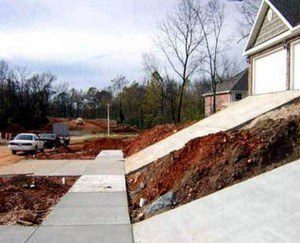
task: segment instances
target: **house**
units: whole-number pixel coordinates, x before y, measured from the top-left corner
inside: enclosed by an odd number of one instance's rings
[[[249,95],[256,95],[273,92],[277,92],[296,89],[300,89],[300,0],[263,0],[247,43],[244,53],[247,57],[249,65],[249,80],[248,91]]]
[[[248,92],[248,71],[247,69],[235,75],[232,79],[231,79],[227,81],[220,83],[217,84],[216,101],[216,110],[218,111],[225,107],[230,103],[236,101],[238,101],[246,97]],[[210,92],[203,95],[205,98],[205,116],[210,116],[213,112],[213,93]]]

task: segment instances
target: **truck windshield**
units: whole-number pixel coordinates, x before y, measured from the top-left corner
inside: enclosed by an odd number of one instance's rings
[[[28,135],[20,134],[21,135],[17,135],[15,138],[15,140],[33,140],[33,136],[32,135]]]

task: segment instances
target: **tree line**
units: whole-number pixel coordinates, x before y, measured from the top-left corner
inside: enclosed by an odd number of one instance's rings
[[[27,129],[37,128],[47,124],[49,116],[57,117],[86,118],[106,118],[107,114],[107,105],[110,104],[111,118],[121,123],[132,125],[136,125],[142,128],[147,128],[162,123],[172,123],[176,122],[177,112],[176,108],[179,101],[178,96],[180,89],[179,83],[174,80],[163,81],[159,73],[153,73],[146,82],[130,82],[123,76],[119,76],[112,80],[110,86],[104,89],[100,89],[92,87],[85,91],[74,88],[69,89],[66,85],[58,84],[55,76],[50,73],[33,74],[29,72],[24,68],[11,68],[6,61],[0,61],[0,129],[7,129],[11,126],[17,124]],[[202,95],[203,91],[210,89],[207,84],[199,81],[190,83],[184,97],[183,108],[183,117],[185,121],[201,119],[204,113],[204,101]]]

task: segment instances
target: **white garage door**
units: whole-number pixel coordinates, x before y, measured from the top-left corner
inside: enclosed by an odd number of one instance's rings
[[[286,90],[286,69],[287,71],[286,64],[287,54],[285,48],[280,50],[256,59],[254,59],[254,75],[253,90],[254,94],[259,94],[271,92],[275,92],[282,91]]]
[[[300,89],[300,42],[294,44],[292,50],[292,76],[294,85],[294,89]]]

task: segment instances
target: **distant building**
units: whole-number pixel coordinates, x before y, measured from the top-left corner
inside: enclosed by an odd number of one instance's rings
[[[229,103],[241,100],[247,96],[248,88],[248,69],[245,70],[239,73],[231,79],[227,81],[220,83],[217,84],[216,101],[216,110],[218,111],[228,106]],[[213,93],[210,92],[203,95],[205,98],[205,116],[210,116],[213,112]]]

